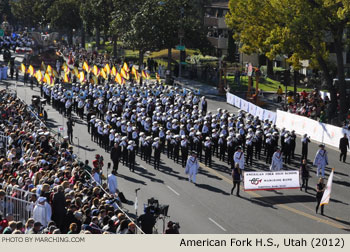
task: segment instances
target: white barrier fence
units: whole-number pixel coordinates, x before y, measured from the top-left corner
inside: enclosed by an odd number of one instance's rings
[[[230,93],[227,93],[227,103],[228,103],[249,113],[254,116],[258,116],[262,121],[267,119],[273,123],[279,128],[285,128],[288,130],[295,130],[296,133],[302,135],[307,134],[312,140],[327,144],[334,147],[339,148],[339,141],[346,133],[350,142],[350,131],[342,128],[327,124],[319,122],[309,118],[286,112],[277,109],[277,113],[259,107],[249,102]]]
[[[278,128],[285,128],[288,130],[295,130],[296,133],[301,135],[308,134],[312,140],[327,144],[334,147],[339,148],[339,141],[346,133],[350,141],[349,134],[350,136],[350,131],[345,129],[313,120],[306,117],[301,116],[278,110],[277,111],[277,119],[276,124]]]
[[[227,99],[227,103],[228,103],[238,108],[242,109],[242,110],[251,114],[254,116],[258,116],[260,120],[267,120],[271,121],[274,125],[276,121],[276,113],[262,108],[241,98],[230,93],[226,93]]]

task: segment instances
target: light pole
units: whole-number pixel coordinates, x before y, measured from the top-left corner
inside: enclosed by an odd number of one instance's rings
[[[183,23],[184,13],[184,9],[182,6],[180,9],[181,20],[180,18],[180,27],[179,31],[180,45],[181,50],[180,51],[179,69],[179,78],[181,78],[182,74],[182,49],[183,51],[182,46],[182,40],[184,36]]]

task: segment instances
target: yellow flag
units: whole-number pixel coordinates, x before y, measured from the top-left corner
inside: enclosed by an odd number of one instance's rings
[[[109,64],[107,63],[105,66],[104,71],[105,71],[107,75],[109,75],[111,71]]]
[[[64,80],[63,79],[64,83],[69,83],[70,82],[69,77],[67,71],[66,73],[65,71]]]
[[[46,71],[46,66],[44,62],[42,60],[41,67],[41,71],[42,69],[45,73]]]
[[[27,73],[31,74],[29,75],[32,76],[33,76],[35,71],[34,70],[33,66],[31,64],[28,68]]]
[[[124,62],[123,69],[127,72],[129,72],[130,71],[128,66],[126,62]]]
[[[108,79],[107,75],[104,69],[101,69],[100,73],[100,77],[101,75],[104,79]]]
[[[124,79],[129,79],[128,76],[127,72],[123,69],[125,68],[122,68],[120,74]]]
[[[49,76],[52,76],[53,73],[52,68],[50,65],[48,65],[46,71],[47,74],[48,72]]]
[[[81,71],[79,77],[80,83],[84,83],[85,81],[85,76],[83,71]]]
[[[73,71],[74,75],[79,78],[79,72],[77,67],[75,67]]]
[[[35,77],[40,84],[43,80],[43,76],[41,71],[39,70],[38,69],[35,73]]]
[[[21,72],[24,73],[26,72],[26,68],[24,64],[22,62],[21,67]]]
[[[116,83],[120,84],[121,86],[122,82],[122,78],[121,75],[117,72],[115,79]]]
[[[117,72],[116,68],[114,67],[116,66],[113,66],[111,71],[111,75],[114,76],[116,76]]]
[[[94,65],[93,70],[93,72],[96,77],[100,75],[99,74],[100,71],[96,65]]]
[[[84,61],[83,68],[83,70],[88,71],[89,70],[89,66],[86,61]]]

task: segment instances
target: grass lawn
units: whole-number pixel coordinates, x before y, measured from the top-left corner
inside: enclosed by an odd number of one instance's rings
[[[280,84],[284,93],[286,87],[279,82],[268,78],[267,77],[263,83],[259,83],[259,89],[260,89],[266,92],[277,92],[278,87]],[[246,76],[241,77],[241,85],[237,86],[239,85],[234,84],[234,76],[228,76],[227,78],[227,82],[230,87],[231,91],[247,91],[248,87],[248,77]],[[308,92],[312,91],[313,89],[301,87],[297,87],[297,92],[303,92],[301,91],[305,90]],[[288,86],[287,90],[290,91],[294,91],[294,86]],[[253,76],[253,80],[252,87],[255,87],[255,79]]]

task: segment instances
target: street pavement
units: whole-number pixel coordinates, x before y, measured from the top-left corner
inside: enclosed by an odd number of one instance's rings
[[[326,179],[333,167],[335,170],[330,204],[325,207],[325,216],[315,213],[315,189],[317,180],[315,167],[312,167],[308,193],[298,190],[284,190],[249,192],[244,192],[241,187],[241,198],[230,194],[232,183],[229,167],[214,157],[213,161],[213,167],[209,168],[202,164],[197,178],[197,186],[189,182],[183,168],[162,154],[161,159],[161,167],[159,171],[136,157],[137,164],[135,174],[121,164],[118,171],[118,187],[130,202],[123,206],[131,216],[135,216],[135,189],[140,188],[138,192],[138,215],[143,214],[143,205],[151,197],[158,199],[160,204],[169,205],[168,217],[165,223],[170,220],[181,223],[180,233],[202,234],[253,233],[346,233],[350,232],[349,211],[349,163],[345,164],[339,161],[339,151],[327,146],[329,161],[329,166],[326,171]],[[103,155],[105,160],[104,175],[108,173],[106,164],[111,161],[108,154],[95,143],[91,141],[87,129],[86,122],[74,116],[76,122],[73,133],[75,151],[82,160],[88,159],[91,163],[97,153]],[[226,103],[222,97],[216,97],[211,87],[205,86],[198,86],[202,94],[208,95],[208,110],[215,112],[219,108],[226,109],[233,113],[237,113],[237,109]],[[19,97],[31,104],[31,95],[40,95],[40,90],[36,86],[32,89],[28,86],[23,86],[23,82],[18,82],[16,89],[15,81],[8,81],[9,89],[16,91]],[[45,107],[48,114],[48,126],[55,130],[60,126],[66,127],[66,119],[50,106]],[[301,143],[300,137],[297,138],[296,157],[291,166],[285,166],[285,169],[297,169],[300,163]],[[252,167],[246,167],[246,170],[269,170],[264,161],[254,161]],[[319,143],[312,142],[309,146],[309,161],[313,160]],[[162,232],[163,220],[158,220],[157,224],[158,232]],[[0,88],[5,88],[5,84],[0,81]],[[191,82],[187,82],[185,85],[191,86]]]

